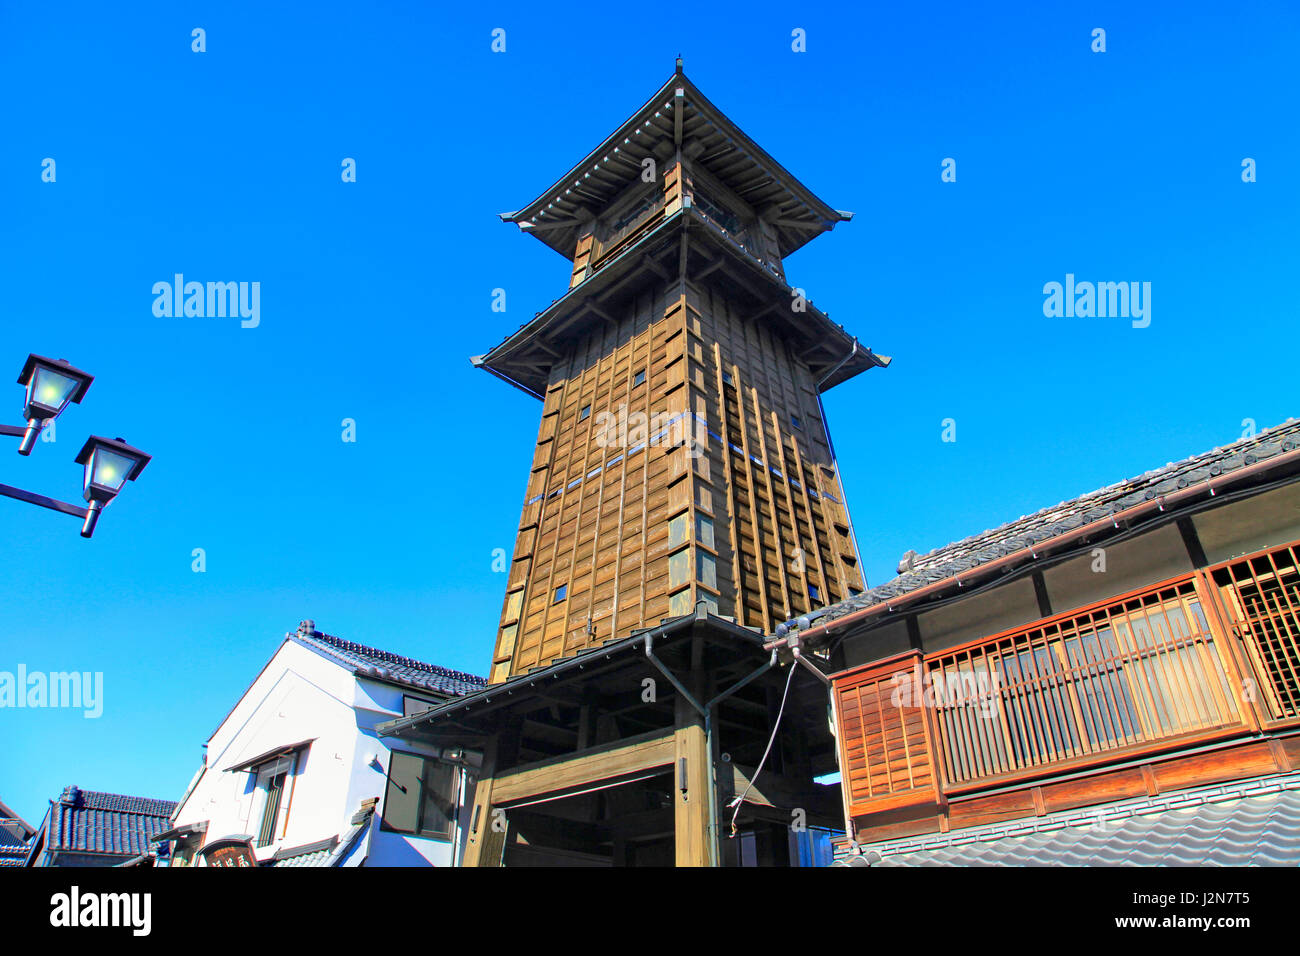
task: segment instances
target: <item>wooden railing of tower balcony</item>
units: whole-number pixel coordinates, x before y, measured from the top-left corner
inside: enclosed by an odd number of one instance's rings
[[[616,254],[632,246],[643,236],[663,221],[667,198],[663,193],[648,194],[644,201],[628,212],[622,215],[601,235],[593,239],[589,260],[591,273],[598,271],[615,258]],[[736,217],[714,205],[697,192],[693,198],[693,206],[701,220],[778,278],[783,274],[775,265],[764,257],[749,229],[742,226]]]
[[[617,252],[630,246],[661,221],[666,203],[666,196],[660,190],[647,195],[643,201],[613,222],[603,236],[598,236],[594,242],[590,260],[593,272],[607,264]]]
[[[948,800],[1155,754],[1167,754],[1300,722],[1300,541],[1221,564],[1075,611],[924,656],[920,651],[837,674],[834,691],[849,815],[856,818],[927,806],[941,808]]]
[[[739,243],[745,232],[742,228],[740,218],[735,214],[716,204],[701,192],[696,191],[693,197],[694,207],[707,219],[720,229],[734,237]]]
[[[759,244],[755,241],[758,235],[757,229],[746,227],[736,215],[716,205],[705,196],[697,191],[693,198],[693,207],[703,221],[735,245],[750,258],[757,262],[774,275],[780,276],[781,272],[776,266],[765,258]]]

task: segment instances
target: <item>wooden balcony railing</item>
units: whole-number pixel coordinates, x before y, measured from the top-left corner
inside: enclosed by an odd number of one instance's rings
[[[1300,726],[1300,542],[1293,542],[1063,615],[927,655],[916,652],[845,672],[834,679],[841,762],[851,817],[945,805],[950,798],[1078,770],[1285,726]]]
[[[1269,725],[1292,722],[1300,715],[1300,545],[1293,544],[1243,558],[1211,570],[1210,575],[1219,592],[1226,617],[1250,670],[1247,687],[1248,695],[1260,704],[1262,724]]]
[[[928,682],[936,686],[934,715],[945,781],[957,786],[1070,761],[1083,761],[1185,735],[1242,725],[1240,709],[1191,578],[1080,614],[1024,629],[927,659]]]

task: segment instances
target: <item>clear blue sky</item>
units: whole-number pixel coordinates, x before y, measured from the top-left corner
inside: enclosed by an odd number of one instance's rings
[[[789,259],[788,274],[840,323],[896,363],[835,388],[825,400],[870,582],[885,581],[906,549],[923,551],[1240,436],[1246,417],[1264,427],[1296,414],[1298,155],[1295,6],[1281,3],[1045,4],[847,8],[769,3],[682,8],[608,7],[594,20],[535,3],[437,9],[433,4],[72,4],[0,5],[0,88],[6,90],[0,168],[0,370],[15,377],[28,351],[69,358],[99,378],[30,459],[0,454],[0,481],[75,499],[81,472],[71,461],[88,432],[120,435],[157,457],[83,542],[74,519],[0,498],[0,669],[103,671],[106,712],[96,721],[72,711],[0,711],[0,798],[35,822],[64,785],[176,799],[199,764],[201,744],[296,622],[455,668],[486,673],[505,579],[491,571],[492,549],[511,547],[540,406],[467,363],[564,291],[567,262],[495,217],[528,202],[628,116],[671,74],[674,55],[713,101],[830,204],[858,215]],[[1152,323],[1043,317],[1043,285],[1069,273],[1088,280],[1152,282]],[[151,286],[180,272],[191,279],[260,281],[261,323],[153,316]],[[11,384],[4,422],[18,423],[22,389]],[[474,466],[466,472],[440,450],[449,440]],[[357,159],[358,182],[340,182],[342,158]],[[508,313],[489,311],[494,287],[507,289]],[[191,28],[207,30],[207,53],[191,53]],[[939,182],[944,157],[957,159],[957,183]],[[1258,161],[1258,183],[1241,182],[1242,158]],[[492,28],[506,29],[507,53],[489,51]],[[1107,52],[1090,52],[1092,28],[1107,30]],[[344,417],[357,420],[357,443],[339,440]],[[790,51],[792,29],[807,30],[807,53]],[[56,159],[56,183],[40,182],[43,158]],[[957,442],[940,441],[942,419],[956,419]],[[206,549],[207,572],[191,571],[193,548]]]

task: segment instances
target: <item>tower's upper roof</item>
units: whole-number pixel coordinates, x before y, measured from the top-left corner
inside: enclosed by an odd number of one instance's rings
[[[516,212],[502,214],[503,221],[513,222],[568,258],[573,259],[580,225],[593,214],[597,213],[641,175],[643,159],[653,156],[659,165],[673,157],[678,148],[771,222],[777,231],[780,254],[785,257],[837,223],[851,218],[853,214],[833,209],[802,184],[705,97],[682,72],[679,59],[677,71],[634,115],[536,199]]]

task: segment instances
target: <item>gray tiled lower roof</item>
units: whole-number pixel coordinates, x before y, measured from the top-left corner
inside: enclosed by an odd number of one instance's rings
[[[0,829],[7,829],[24,833],[29,835],[35,832],[33,827],[2,801],[0,801]]]
[[[841,852],[834,866],[853,866],[1291,866],[1300,865],[1300,772],[1254,779],[1247,782],[1180,791],[1145,800],[1123,802],[998,825],[954,831],[940,835],[863,845],[860,857]]]
[[[326,866],[339,842],[339,838],[336,836],[304,846],[277,851],[268,864],[275,867],[317,867]]]
[[[48,830],[45,841],[46,852],[83,852],[134,856],[150,852],[152,838],[170,828],[170,817],[177,804],[171,801],[83,790],[74,786],[66,788],[57,800],[51,803],[47,820]]]
[[[338,845],[328,859],[321,865],[333,867],[342,866],[374,823],[377,800],[366,800],[350,820],[350,828],[340,836]]]
[[[321,867],[327,864],[333,852],[333,847],[328,847],[304,853],[300,853],[277,860],[272,865],[277,868],[286,867]]]
[[[29,851],[29,844],[23,843],[6,843],[0,845],[0,867],[17,867],[22,866]]]
[[[358,675],[433,691],[452,696],[459,696],[475,692],[487,684],[486,678],[452,670],[336,637],[313,630],[309,635],[301,632],[291,635],[292,639],[343,664]]]
[[[1037,512],[913,558],[907,570],[901,564],[899,576],[848,599],[787,622],[776,631],[780,635],[904,596],[908,593],[1089,524],[1129,508],[1300,448],[1300,419],[1293,418],[1257,434],[1165,466]]]
[[[347,830],[340,834],[318,842],[294,848],[283,849],[276,852],[266,865],[277,867],[337,867],[343,864],[360,838],[372,824],[377,800],[365,800],[351,819]]]

